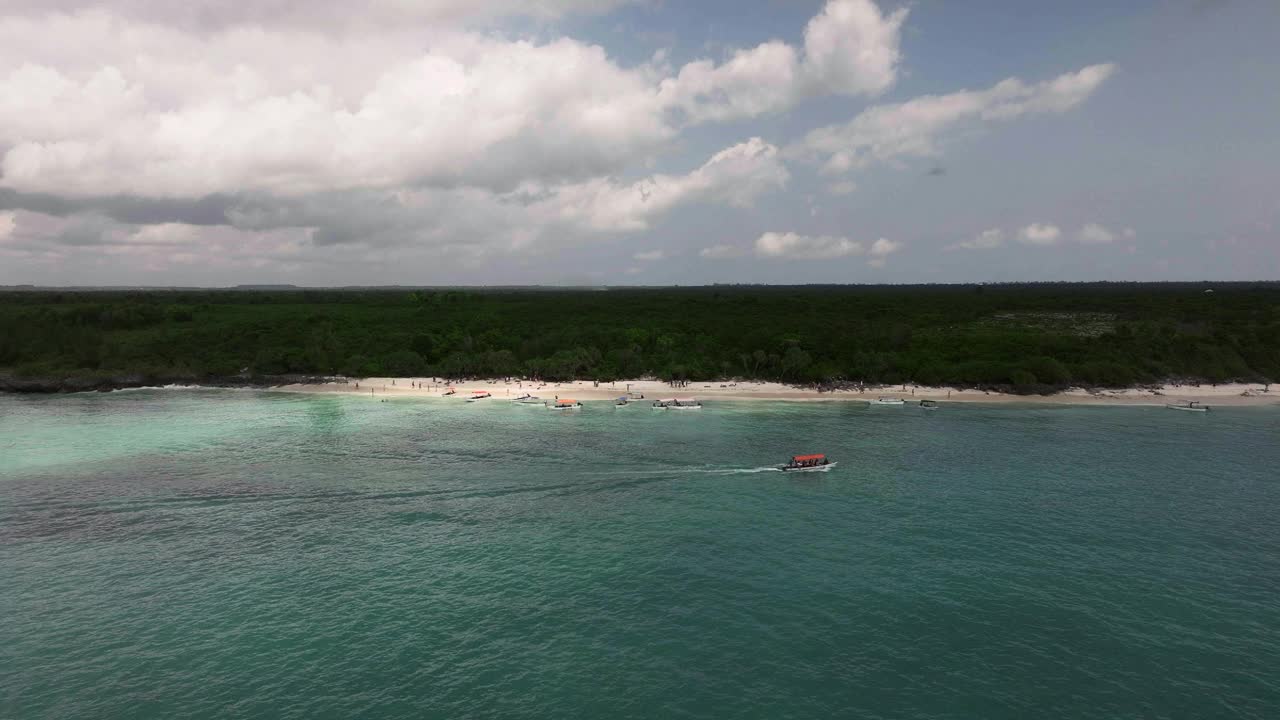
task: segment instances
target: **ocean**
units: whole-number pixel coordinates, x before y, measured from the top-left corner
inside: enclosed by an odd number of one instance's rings
[[[0,396],[0,714],[6,718],[727,718],[1280,718],[1280,408],[1239,408],[1196,414],[1149,408],[946,405],[936,412],[850,403],[711,403],[701,412],[662,412],[590,402],[582,412],[558,413],[496,399],[477,403],[220,390],[142,390],[48,397]],[[793,474],[771,468],[798,453],[825,453],[839,464],[829,472]]]

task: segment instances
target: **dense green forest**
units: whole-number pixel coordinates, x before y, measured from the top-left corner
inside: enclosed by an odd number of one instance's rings
[[[0,373],[21,377],[143,376],[155,379],[245,375],[316,374],[470,377],[497,376],[604,379],[651,377],[698,380],[731,377],[805,383],[915,383],[1008,388],[1031,393],[1069,385],[1120,386],[1171,379],[1271,381],[1280,378],[1280,283],[1200,284],[1063,284],[967,286],[723,286],[690,288],[581,290],[253,291],[29,291],[0,293]]]

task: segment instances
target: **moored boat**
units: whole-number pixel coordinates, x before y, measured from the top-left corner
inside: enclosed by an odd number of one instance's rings
[[[613,402],[614,407],[617,408],[627,407],[632,404],[629,396],[623,396],[616,398]]]
[[[893,397],[885,397],[883,396],[870,403],[874,405],[897,406],[902,406],[906,404],[904,399]]]
[[[458,392],[453,388],[449,388],[447,391],[441,394],[442,397],[446,397],[454,395]]]
[[[516,398],[512,398],[510,402],[517,404],[536,404],[540,405],[545,403],[539,398],[527,393]]]
[[[491,393],[484,391],[473,391],[472,396],[466,402],[475,402],[484,399],[492,397]]]
[[[1179,404],[1166,404],[1165,407],[1169,409],[1190,412],[1207,412],[1210,408],[1197,401],[1189,401]]]
[[[919,404],[922,409],[929,410],[938,410],[938,405],[936,401],[927,399],[922,399]]]
[[[547,409],[564,411],[571,410],[579,410],[583,407],[582,403],[572,399],[561,399],[557,398],[553,403],[546,404]]]
[[[697,399],[688,398],[686,399],[677,399],[667,406],[667,409],[672,410],[701,410],[703,406]]]
[[[823,454],[793,455],[788,463],[779,467],[779,470],[796,472],[797,471],[807,471],[809,472],[820,471],[824,472],[829,470],[837,464],[831,461]]]

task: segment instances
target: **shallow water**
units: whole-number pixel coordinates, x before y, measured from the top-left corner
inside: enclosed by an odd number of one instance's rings
[[[1159,408],[986,407],[945,405],[940,411],[844,404],[714,403],[701,413],[664,413],[592,403],[578,414],[505,404],[190,390],[0,399],[0,717],[556,717],[959,718],[1280,717],[1280,411],[1268,408],[1178,414]],[[841,464],[829,473],[784,474],[769,469],[789,454],[824,451]]]

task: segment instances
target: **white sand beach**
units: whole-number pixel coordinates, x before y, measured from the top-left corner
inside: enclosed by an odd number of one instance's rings
[[[677,389],[659,380],[636,380],[597,384],[592,381],[541,383],[524,381],[478,380],[450,383],[431,378],[355,378],[345,381],[284,386],[276,389],[294,392],[363,394],[381,398],[440,397],[451,388],[456,392],[451,398],[469,397],[475,392],[488,392],[496,399],[510,399],[530,394],[545,400],[568,398],[585,401],[609,400],[631,393],[649,400],[664,398],[696,398],[700,400],[766,401],[872,401],[882,397],[902,398],[908,401],[926,399],[954,402],[1090,405],[1158,405],[1196,400],[1207,405],[1240,406],[1280,404],[1280,386],[1268,388],[1261,384],[1167,385],[1156,388],[1135,388],[1120,390],[1090,390],[1075,388],[1050,395],[1018,395],[984,391],[910,385],[870,387],[861,392],[845,391],[824,392],[777,383],[736,381],[714,382],[692,382]]]

